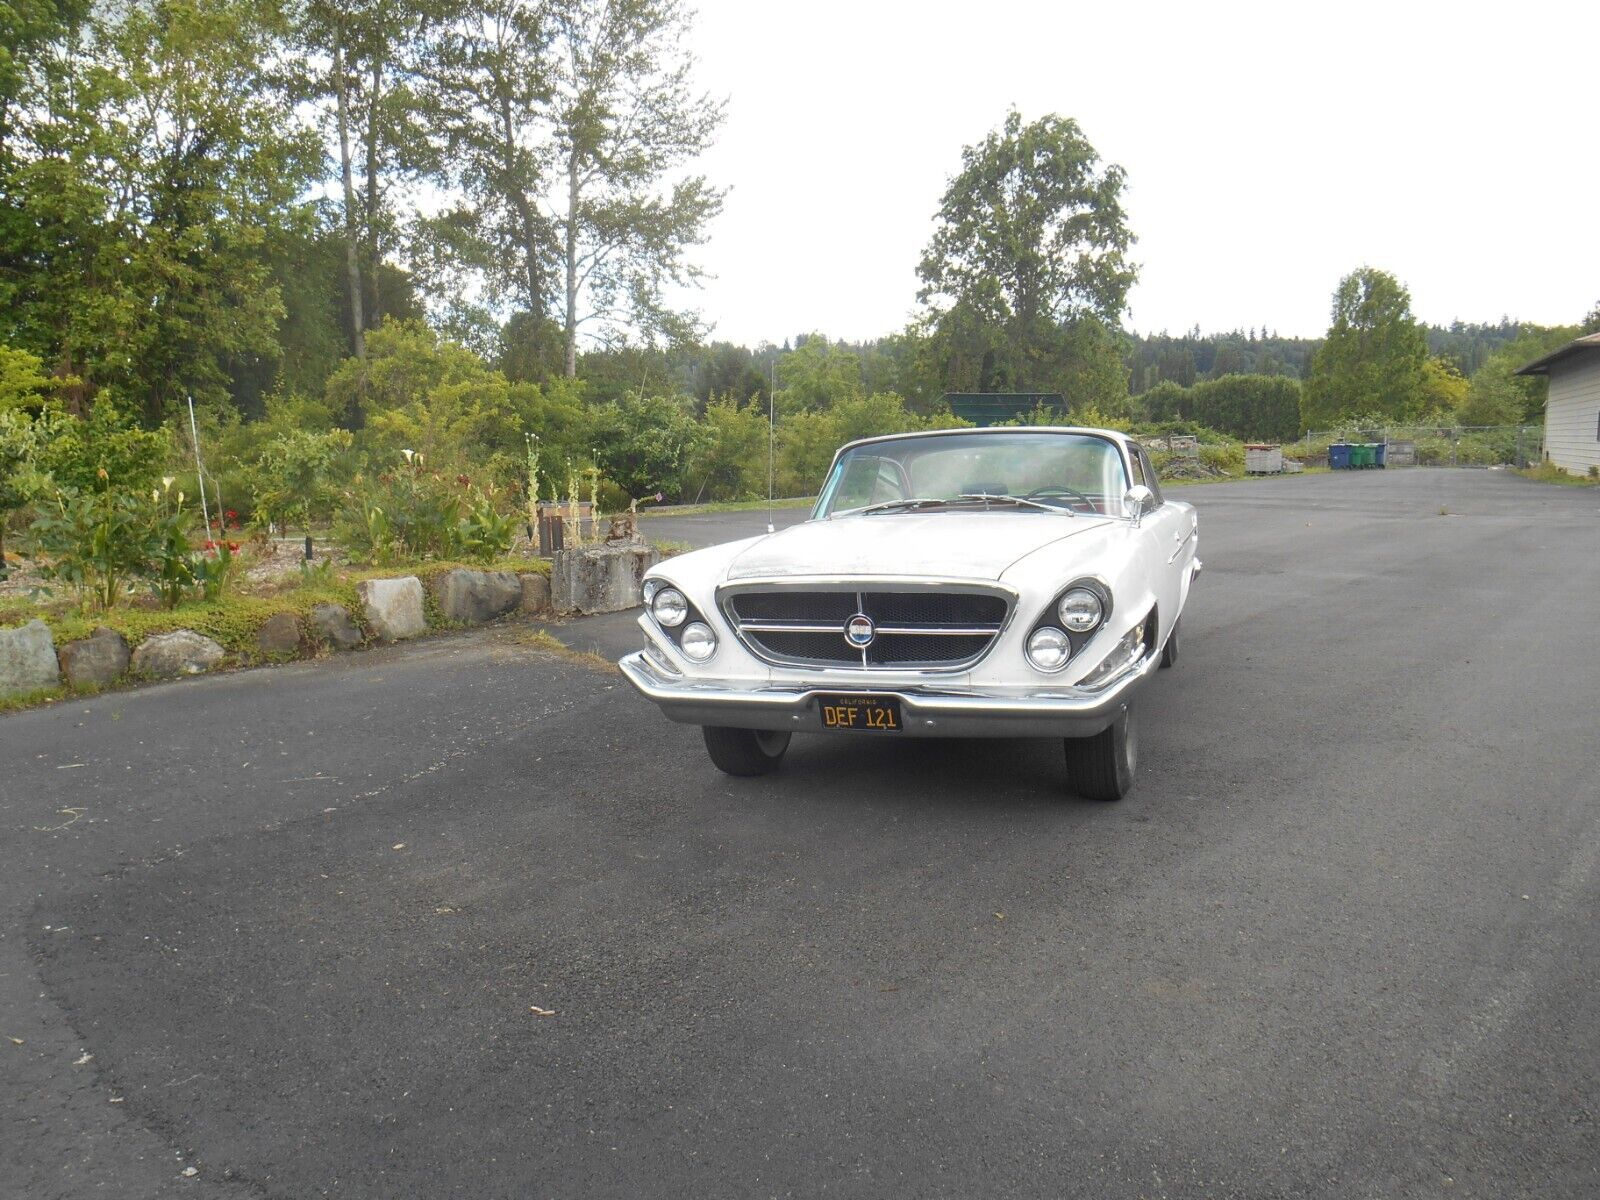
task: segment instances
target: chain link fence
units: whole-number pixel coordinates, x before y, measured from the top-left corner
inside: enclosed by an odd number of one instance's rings
[[[1310,432],[1298,442],[1283,447],[1285,457],[1296,459],[1312,466],[1327,466],[1329,445],[1339,443],[1382,444],[1388,447],[1387,466],[1537,466],[1543,459],[1543,425],[1504,426],[1392,425]]]

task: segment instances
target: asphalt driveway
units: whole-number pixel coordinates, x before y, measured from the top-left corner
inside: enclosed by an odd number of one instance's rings
[[[112,695],[0,719],[0,1188],[6,1196],[576,1196],[1591,1197],[1600,1193],[1600,762],[1593,688],[1600,675],[1600,495],[1490,473],[1425,469],[1195,487],[1206,567],[1186,615],[1182,661],[1145,691],[1138,790],[1111,807],[1063,797],[1059,744],[798,739],[779,776],[735,781],[711,770],[694,729],[666,724],[613,673],[529,647],[513,629]],[[570,643],[615,654],[635,641],[626,615],[566,626]],[[736,534],[744,513],[686,539]]]

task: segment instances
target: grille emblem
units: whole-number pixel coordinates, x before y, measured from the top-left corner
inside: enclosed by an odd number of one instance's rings
[[[859,613],[850,618],[845,625],[844,630],[845,638],[850,645],[863,649],[869,647],[875,639],[876,632],[874,622],[867,615]]]

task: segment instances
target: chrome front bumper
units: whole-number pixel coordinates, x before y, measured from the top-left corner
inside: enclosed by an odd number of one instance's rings
[[[696,681],[662,672],[643,650],[624,657],[618,665],[628,680],[672,720],[689,724],[803,732],[823,732],[818,695],[890,695],[900,700],[905,735],[931,737],[1088,737],[1111,725],[1128,706],[1135,691],[1159,665],[1159,650],[1146,655],[1106,686],[1093,692],[1072,687],[1045,688],[1016,694],[930,687],[776,685],[744,686],[724,680]]]

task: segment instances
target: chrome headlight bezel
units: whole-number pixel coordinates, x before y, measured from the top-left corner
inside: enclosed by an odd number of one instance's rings
[[[1028,631],[1023,643],[1023,657],[1031,668],[1044,674],[1056,674],[1080,655],[1088,643],[1106,626],[1113,608],[1110,588],[1104,581],[1093,577],[1081,577],[1072,581],[1058,592]],[[1066,659],[1057,667],[1041,666],[1029,651],[1035,637],[1045,629],[1052,629],[1068,638],[1070,649]],[[1093,596],[1099,607],[1099,618],[1085,630],[1074,629],[1065,621],[1062,610],[1068,597],[1077,592],[1083,592]]]
[[[1068,633],[1052,625],[1041,625],[1031,631],[1024,648],[1024,655],[1028,662],[1035,670],[1048,674],[1057,674],[1072,661],[1074,647]],[[1059,661],[1041,661],[1041,653],[1048,654],[1052,649],[1060,654]]]
[[[655,591],[649,603],[649,610],[652,618],[658,626],[666,630],[677,630],[689,620],[692,608],[685,594],[677,588],[663,583]]]
[[[698,665],[710,661],[715,655],[719,647],[718,639],[714,630],[704,620],[693,620],[684,625],[678,635],[677,641],[679,650],[691,661]]]
[[[1075,585],[1064,592],[1057,601],[1055,611],[1061,625],[1070,633],[1087,636],[1100,627],[1106,617],[1106,604],[1099,590],[1079,585]]]

